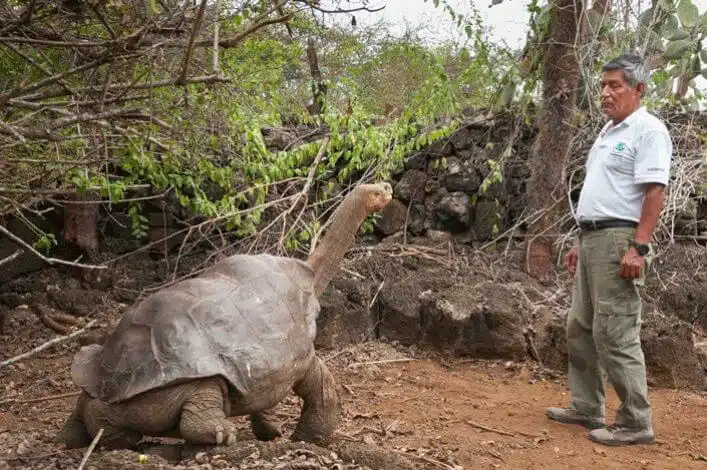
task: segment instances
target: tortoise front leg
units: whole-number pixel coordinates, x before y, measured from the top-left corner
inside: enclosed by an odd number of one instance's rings
[[[290,439],[294,441],[303,441],[321,445],[326,445],[341,419],[341,408],[340,399],[336,389],[334,379],[330,371],[319,357],[315,356],[303,379],[293,387],[294,392],[304,400],[300,418],[294,432]]]
[[[135,429],[125,425],[125,421],[130,421],[132,410],[140,406],[132,403],[113,405],[102,401],[96,398],[86,397],[85,400],[83,421],[88,434],[91,440],[95,437],[102,427],[103,432],[100,442],[101,447],[108,449],[134,449],[142,438],[143,436],[141,432]],[[78,444],[85,444],[84,441]]]
[[[226,382],[220,377],[206,379],[200,380],[195,390],[191,392],[184,402],[181,409],[181,417],[179,423],[179,433],[188,443],[198,445],[230,445],[236,442],[236,430],[234,425],[227,417],[230,412],[230,404]]]

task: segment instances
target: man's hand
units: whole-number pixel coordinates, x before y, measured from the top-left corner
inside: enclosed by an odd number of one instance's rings
[[[627,279],[632,279],[639,278],[644,264],[644,258],[639,255],[635,247],[631,247],[622,258],[620,265],[620,276]]]
[[[574,277],[579,256],[579,248],[575,245],[567,253],[564,258],[564,266],[567,271]]]

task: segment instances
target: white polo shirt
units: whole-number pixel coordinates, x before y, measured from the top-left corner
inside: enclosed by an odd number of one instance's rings
[[[606,219],[621,219],[639,222],[641,214],[644,194],[644,184],[654,182],[668,186],[673,148],[671,138],[665,125],[642,106],[615,127],[611,120],[603,128],[589,152],[585,166],[586,174],[576,210],[577,221],[586,221]]]

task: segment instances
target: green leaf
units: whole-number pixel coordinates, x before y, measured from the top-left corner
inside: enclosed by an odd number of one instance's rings
[[[668,39],[672,41],[684,40],[689,38],[690,34],[687,32],[683,30],[679,29],[669,38],[665,37]]]
[[[500,105],[505,108],[511,104],[515,90],[516,86],[515,82],[510,82],[504,86],[501,96],[500,101]]]
[[[677,33],[679,29],[679,25],[678,18],[674,15],[669,15],[665,20],[664,24],[662,26],[661,30],[662,36],[666,39],[675,39],[673,36]]]
[[[664,80],[662,84],[660,86],[660,92],[664,95],[668,95],[672,92],[673,86],[673,80]]]
[[[642,42],[647,42],[648,50],[656,52],[664,50],[663,40],[659,34],[652,30],[648,30],[644,30],[645,34],[641,39]]]
[[[707,35],[707,12],[706,12],[704,13],[703,13],[700,19],[700,33],[704,35]]]
[[[700,52],[700,57],[702,61],[702,62],[707,63],[707,49],[702,49]]]
[[[688,28],[693,28],[697,23],[699,19],[699,12],[697,6],[693,4],[691,0],[679,0],[677,7],[677,15],[683,27]]]
[[[649,8],[640,15],[638,19],[639,24],[639,28],[650,28],[651,22],[653,18],[653,8]]]
[[[701,74],[703,78],[707,79],[707,67],[702,69]]]
[[[672,59],[676,59],[680,58],[683,54],[694,42],[687,40],[678,40],[676,41],[670,41],[667,45],[666,50],[664,53],[664,57],[669,60]]]
[[[700,59],[698,55],[694,55],[691,60],[690,65],[690,78],[691,80],[695,78],[701,74],[701,63]]]
[[[473,36],[473,29],[471,25],[467,24],[465,27],[465,32],[468,38],[472,38]]]
[[[674,8],[674,1],[672,0],[657,0],[657,4],[662,11],[672,11]]]

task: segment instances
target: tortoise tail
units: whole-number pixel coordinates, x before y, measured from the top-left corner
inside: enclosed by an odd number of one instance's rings
[[[86,396],[84,391],[78,398],[75,408],[67,419],[62,429],[54,439],[56,443],[63,443],[67,449],[72,449],[86,447],[92,442],[92,440],[86,428],[82,418],[83,414],[83,408]]]

